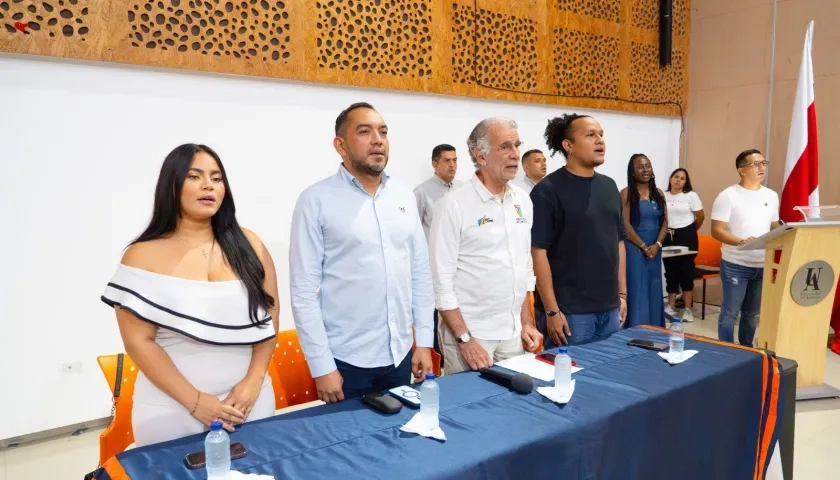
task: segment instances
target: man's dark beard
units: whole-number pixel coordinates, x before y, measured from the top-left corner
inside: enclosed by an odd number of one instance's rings
[[[380,175],[387,165],[388,161],[387,157],[384,165],[379,169],[378,165],[374,167],[369,165],[365,163],[363,158],[361,161],[354,157],[350,155],[350,161],[355,170],[365,174],[373,176]]]

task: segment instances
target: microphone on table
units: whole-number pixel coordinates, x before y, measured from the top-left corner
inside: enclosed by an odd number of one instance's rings
[[[530,393],[534,388],[534,381],[532,377],[523,373],[517,373],[513,374],[489,368],[482,368],[479,371],[481,377],[508,388],[522,394]]]

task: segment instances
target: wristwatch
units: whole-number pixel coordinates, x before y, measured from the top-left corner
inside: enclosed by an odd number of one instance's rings
[[[469,332],[465,332],[458,337],[458,343],[467,343],[471,340],[471,336]]]
[[[549,317],[551,317],[555,316],[559,314],[559,312],[555,311],[546,311],[546,315]]]

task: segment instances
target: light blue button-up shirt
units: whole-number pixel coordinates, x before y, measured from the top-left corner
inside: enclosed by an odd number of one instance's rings
[[[301,194],[296,204],[292,220],[290,248],[290,280],[292,309],[299,339],[313,377],[322,376],[336,370],[335,359],[363,368],[398,365],[410,351],[413,343],[412,326],[415,330],[416,346],[432,348],[434,339],[433,326],[434,300],[427,245],[412,191],[392,181],[385,174],[374,197],[367,193],[359,182],[341,165],[337,174],[312,185]]]

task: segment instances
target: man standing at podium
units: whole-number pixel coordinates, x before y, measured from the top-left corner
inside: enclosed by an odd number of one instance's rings
[[[713,237],[722,243],[722,258],[720,266],[723,300],[719,317],[719,340],[734,342],[734,327],[736,318],[740,312],[739,344],[752,347],[761,304],[764,257],[764,250],[737,250],[738,246],[745,244],[779,226],[779,203],[778,194],[762,185],[768,163],[759,150],[751,149],[740,153],[736,159],[736,168],[740,176],[740,182],[721,192],[714,202],[711,216]]]

